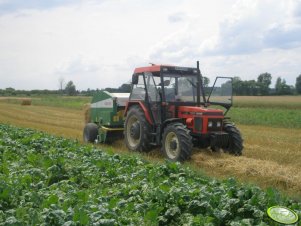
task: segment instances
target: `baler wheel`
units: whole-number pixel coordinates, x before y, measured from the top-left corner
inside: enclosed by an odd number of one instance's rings
[[[150,126],[146,119],[145,115],[142,109],[138,106],[133,106],[129,111],[126,118],[125,122],[124,131],[124,135],[125,141],[127,148],[133,151],[143,151],[145,152],[150,150]]]
[[[230,137],[228,147],[224,147],[223,150],[237,156],[242,155],[243,145],[243,140],[240,132],[233,123],[228,122],[224,122],[224,131],[228,133]]]
[[[163,135],[162,144],[162,150],[166,158],[172,161],[184,161],[190,158],[192,151],[193,144],[192,143],[192,138],[190,134],[190,131],[181,123],[176,122],[178,123],[172,123],[168,125],[164,131]]]
[[[87,123],[85,127],[84,126],[83,137],[84,142],[89,143],[93,143],[97,139],[98,131],[98,126],[94,123]]]

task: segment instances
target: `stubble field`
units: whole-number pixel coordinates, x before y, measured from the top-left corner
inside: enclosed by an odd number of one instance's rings
[[[301,97],[234,97],[234,107],[230,110],[229,114],[242,133],[244,140],[244,149],[243,156],[237,157],[222,153],[213,153],[208,149],[194,149],[194,153],[191,160],[185,164],[205,173],[210,176],[221,178],[236,177],[239,181],[256,184],[264,188],[271,187],[276,188],[291,196],[301,197]],[[10,100],[3,98],[0,101],[0,123],[3,123],[41,130],[57,135],[82,140],[82,131],[84,124],[84,119],[83,104],[89,102],[91,98],[65,98],[59,97],[50,99],[46,97],[33,100],[33,105],[29,106],[20,106],[18,99]],[[102,148],[121,153],[128,153],[121,139],[111,146],[105,145],[100,145]],[[154,161],[162,161],[163,157],[158,148],[142,157]]]

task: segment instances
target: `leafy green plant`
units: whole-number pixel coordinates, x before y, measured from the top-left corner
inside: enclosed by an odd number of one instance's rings
[[[222,181],[202,177],[193,171],[177,163],[154,164],[146,161],[136,156],[123,156],[107,152],[90,145],[82,145],[76,141],[53,136],[30,129],[22,129],[6,125],[0,125],[0,225],[271,225],[275,224],[267,217],[266,210],[270,205],[283,205],[293,209],[300,215],[301,203],[282,196],[275,190],[270,189],[265,192],[256,187],[240,185],[233,179]]]

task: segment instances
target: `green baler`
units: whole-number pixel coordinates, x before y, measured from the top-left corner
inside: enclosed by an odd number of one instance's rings
[[[83,138],[85,142],[94,142],[105,143],[110,142],[121,137],[124,129],[124,110],[130,94],[128,93],[110,93],[106,91],[99,91],[93,96],[90,108],[90,122],[86,124],[83,134]]]

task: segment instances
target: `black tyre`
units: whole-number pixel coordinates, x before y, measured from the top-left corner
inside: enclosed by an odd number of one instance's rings
[[[125,120],[124,133],[125,142],[128,149],[134,151],[145,151],[143,152],[149,151],[151,147],[150,142],[150,128],[151,128],[145,117],[145,115],[142,109],[138,106],[133,106],[129,111]]]
[[[85,127],[84,126],[83,137],[84,142],[85,142],[89,143],[87,142],[93,143],[97,139],[98,131],[98,126],[94,123],[87,123]]]
[[[172,123],[168,125],[165,129],[163,134],[162,145],[162,150],[166,158],[172,161],[184,161],[190,158],[191,157],[193,144],[192,143],[192,138],[190,134],[190,131],[181,123],[176,122],[178,123]]]
[[[234,124],[229,122],[224,122],[224,131],[228,133],[229,135],[229,142],[228,146],[223,148],[223,150],[230,153],[238,156],[242,154],[243,146],[243,140],[240,131],[236,128]]]

